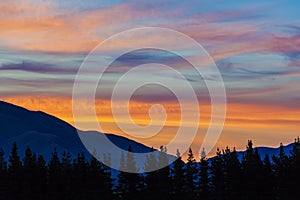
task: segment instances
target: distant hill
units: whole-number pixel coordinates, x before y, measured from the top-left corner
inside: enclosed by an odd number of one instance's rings
[[[263,160],[266,155],[267,153],[271,159],[273,155],[277,156],[279,153],[279,147],[275,148],[269,147],[256,147],[253,149],[258,149],[259,154],[262,160]],[[293,143],[289,144],[284,146],[284,150],[286,154],[286,155],[290,155],[290,151],[291,151],[293,147]],[[246,151],[239,151],[238,153],[237,151],[239,159],[242,159],[242,157],[245,152]]]
[[[31,111],[21,107],[1,101],[0,102],[0,147],[4,149],[6,157],[9,155],[13,141],[17,142],[19,148],[20,156],[22,157],[25,150],[28,146],[37,154],[42,154],[46,160],[49,160],[55,147],[60,154],[66,151],[70,152],[72,156],[76,157],[78,153],[84,153],[88,156],[92,156],[87,151],[81,141],[76,128],[69,124],[55,117],[40,111]],[[112,142],[126,151],[130,144],[134,152],[147,152],[151,151],[151,148],[127,138],[111,134],[105,134]],[[104,134],[94,131],[79,131],[80,134],[87,134],[92,137],[97,137]]]

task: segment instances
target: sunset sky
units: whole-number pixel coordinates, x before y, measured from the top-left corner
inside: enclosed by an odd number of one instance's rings
[[[300,1],[227,1],[223,0],[183,1],[134,0],[130,1],[95,1],[85,0],[63,1],[59,0],[49,1],[42,0],[0,1],[0,99],[33,110],[40,110],[74,124],[72,110],[72,91],[76,74],[85,57],[101,42],[113,35],[129,29],[143,27],[162,27],[176,30],[185,34],[200,43],[214,60],[223,78],[227,96],[227,114],[224,128],[216,146],[223,148],[227,145],[243,150],[248,139],[254,140],[255,146],[278,146],[281,141],[285,144],[292,142],[295,137],[300,136]],[[97,91],[95,105],[103,131],[123,135],[148,145],[158,147],[167,143],[176,132],[180,123],[180,110],[176,97],[166,89],[154,85],[138,89],[130,102],[130,112],[134,121],[140,125],[146,125],[150,122],[148,111],[152,104],[162,104],[168,115],[164,128],[153,138],[136,138],[128,135],[118,128],[112,115],[109,93]],[[124,70],[142,63],[156,62],[171,65],[179,71],[188,75],[197,95],[201,112],[199,132],[191,147],[198,152],[210,121],[211,110],[209,94],[203,80],[189,70],[186,61],[163,51],[149,50],[142,50],[121,56],[114,64],[99,87],[105,86],[108,91],[115,80]],[[145,36],[133,39],[138,43],[162,43],[166,38]],[[83,118],[84,125],[76,128],[84,130],[98,129],[92,125],[89,118]],[[118,52],[128,44],[120,43],[106,50]],[[92,105],[86,105],[84,98],[81,105],[83,111]],[[154,76],[155,70],[149,70],[144,76]],[[118,123],[130,123],[127,118],[121,118]],[[127,83],[134,85],[134,80]],[[174,78],[174,86],[178,82]],[[169,75],[161,73],[162,77]],[[186,126],[194,126],[187,123]]]

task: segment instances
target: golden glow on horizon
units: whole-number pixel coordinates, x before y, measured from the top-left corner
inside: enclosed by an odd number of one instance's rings
[[[281,142],[287,142],[296,136],[296,132],[300,127],[299,119],[300,111],[272,106],[267,106],[239,104],[228,104],[227,109],[227,116],[222,135],[217,144],[223,149],[226,145],[243,149],[247,139],[253,139],[257,144],[272,145],[276,146]],[[150,138],[144,139],[132,137],[123,132],[116,124],[111,114],[110,102],[105,100],[97,100],[96,109],[101,126],[104,132],[118,134],[135,140],[156,148],[169,142],[177,132],[180,121],[180,115],[178,115],[179,108],[177,103],[167,102],[163,103],[168,114],[166,125],[156,136]],[[72,113],[72,101],[70,98],[58,97],[7,97],[1,99],[7,102],[24,107],[30,110],[40,110],[57,117],[74,125]],[[147,103],[131,102],[130,107],[131,115],[134,121],[140,125],[147,125],[149,122],[148,110],[152,103]],[[201,111],[199,135],[195,138],[192,148],[199,149],[210,120],[210,106],[204,105],[200,105]],[[94,130],[98,127],[90,127],[90,119],[81,119],[87,126],[78,128],[84,130]],[[82,110],[87,106],[82,102]],[[127,124],[125,118],[124,121],[118,122]],[[285,126],[288,122],[289,126]],[[283,135],[282,131],[286,132]]]

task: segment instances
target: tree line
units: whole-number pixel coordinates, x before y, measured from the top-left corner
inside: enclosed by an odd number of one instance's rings
[[[69,152],[65,152],[59,156],[55,148],[48,164],[42,155],[37,156],[28,146],[23,159],[19,157],[17,144],[14,143],[7,162],[4,158],[4,152],[0,148],[0,199],[9,200],[13,199],[48,200],[80,200],[113,199],[117,200],[146,199],[186,199],[190,200],[199,199],[288,199],[293,199],[300,186],[300,141],[298,137],[294,143],[291,152],[285,152],[281,143],[278,155],[270,157],[266,155],[262,160],[257,149],[253,149],[253,142],[249,140],[244,153],[240,159],[235,148],[231,149],[227,147],[223,150],[217,149],[216,156],[208,159],[204,150],[201,153],[200,162],[196,162],[192,149],[189,150],[187,162],[183,162],[179,151],[176,152],[177,160],[167,167],[168,159],[166,147],[161,147],[158,156],[153,149],[147,158],[145,170],[159,166],[167,166],[158,170],[147,173],[128,173],[121,171],[127,169],[137,169],[135,160],[130,145],[127,153],[122,153],[120,164],[120,170],[117,176],[112,176],[112,170],[95,158],[87,159],[83,153],[77,155],[76,159],[72,158]],[[110,158],[109,154],[103,156],[103,162],[109,166]]]

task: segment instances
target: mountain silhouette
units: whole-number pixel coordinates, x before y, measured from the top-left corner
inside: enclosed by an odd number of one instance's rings
[[[69,152],[75,159],[78,153],[85,153],[88,157],[92,155],[87,151],[80,138],[78,133],[83,134],[88,134],[91,142],[96,141],[94,138],[100,135],[104,135],[113,143],[117,146],[126,151],[130,145],[135,153],[141,153],[150,152],[152,149],[142,144],[124,137],[112,134],[102,133],[95,131],[81,131],[64,121],[58,118],[40,111],[32,111],[0,100],[0,147],[3,148],[6,156],[7,157],[11,149],[13,142],[17,142],[21,156],[27,147],[29,147],[35,152],[44,156],[46,160],[49,160],[55,147],[59,154],[61,154],[65,151]],[[267,154],[270,156],[279,154],[279,148],[265,147],[256,147],[258,150],[262,159]],[[292,148],[292,144],[284,146],[285,153],[289,154]],[[239,151],[238,154],[240,160],[245,151]]]
[[[79,134],[87,134],[91,136],[91,138],[102,135],[104,134],[96,131],[81,131],[64,121],[55,117],[40,111],[31,111],[26,109],[6,102],[0,101],[0,147],[3,148],[7,157],[10,152],[13,142],[17,142],[21,157],[27,147],[30,147],[35,153],[43,155],[47,161],[49,160],[55,147],[58,153],[62,153],[65,151],[69,152],[74,158],[79,153],[84,153],[88,156],[92,156],[88,152],[80,139]],[[111,134],[105,134],[112,143],[124,150],[127,150],[130,145],[135,153],[151,152],[151,148],[139,143],[124,137]]]
[[[254,151],[255,150],[257,149],[259,153],[261,159],[265,159],[263,158],[267,155],[271,157],[274,155],[277,156],[279,154],[280,148],[281,147],[266,147],[260,146],[258,147],[254,147]],[[292,149],[294,144],[292,143],[289,144],[285,145],[284,144],[283,148],[286,155],[290,155],[290,153]],[[237,153],[240,160],[242,160],[243,155],[247,152],[245,151],[238,151]]]

